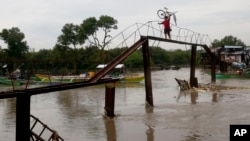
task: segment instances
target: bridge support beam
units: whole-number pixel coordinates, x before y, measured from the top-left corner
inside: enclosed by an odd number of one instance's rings
[[[192,44],[191,55],[191,62],[190,66],[191,64],[190,71],[190,86],[193,87],[198,87],[198,83],[196,77],[195,76],[195,72],[196,60],[196,56],[197,46],[193,45]]]
[[[105,91],[105,112],[106,116],[110,117],[114,117],[115,116],[114,112],[115,98],[115,87],[111,86],[113,87],[109,86],[106,86]]]
[[[147,104],[151,106],[154,106],[153,101],[152,87],[151,76],[150,61],[149,46],[148,39],[142,46],[143,54],[144,70],[145,83],[146,99]]]
[[[17,96],[16,101],[16,141],[30,141],[30,135],[31,137],[30,128],[30,102],[31,96],[29,94],[25,93],[26,94],[21,94]]]

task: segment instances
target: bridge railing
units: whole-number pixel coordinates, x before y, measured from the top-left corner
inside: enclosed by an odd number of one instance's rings
[[[156,37],[165,38],[164,33],[163,25],[158,23],[162,22],[160,21],[149,21],[145,23],[136,23],[129,26],[116,35],[111,39],[110,40],[111,44],[108,45],[108,49],[109,48],[130,47],[132,45],[137,41],[139,40],[141,36],[152,36]],[[211,45],[211,41],[208,35],[195,32],[186,28],[182,28],[177,26],[173,24],[171,24],[171,30],[172,28],[171,35],[171,39],[174,40],[183,42],[187,42],[195,44],[205,44],[209,46]],[[151,46],[159,46],[160,42],[161,41],[150,41],[149,44]]]

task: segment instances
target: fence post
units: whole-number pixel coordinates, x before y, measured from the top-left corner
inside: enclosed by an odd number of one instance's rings
[[[211,56],[211,80],[212,82],[216,82],[216,60],[214,56]]]

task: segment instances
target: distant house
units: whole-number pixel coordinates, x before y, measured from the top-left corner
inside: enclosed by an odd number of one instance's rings
[[[244,63],[248,66],[249,66],[249,62],[250,50],[245,49],[243,46],[238,46],[224,45],[223,47],[217,48],[210,48],[211,52],[215,53],[221,60],[222,61],[230,63],[236,62],[239,63]],[[204,66],[210,66],[210,59],[211,59],[209,55],[205,52],[201,54],[201,62],[203,66],[203,67],[207,68]]]
[[[221,60],[223,61],[233,63],[231,62],[245,63],[247,58],[246,57],[246,53],[243,46],[232,46],[227,45],[223,46],[219,51],[218,49],[218,54]]]

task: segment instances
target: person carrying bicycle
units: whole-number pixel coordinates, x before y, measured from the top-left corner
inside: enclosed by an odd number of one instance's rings
[[[164,21],[163,21],[157,24],[163,24],[164,28],[164,33],[166,40],[168,35],[169,39],[171,39],[170,31],[171,32],[172,31],[170,25],[170,18],[171,14],[168,15],[167,14],[164,18]]]

